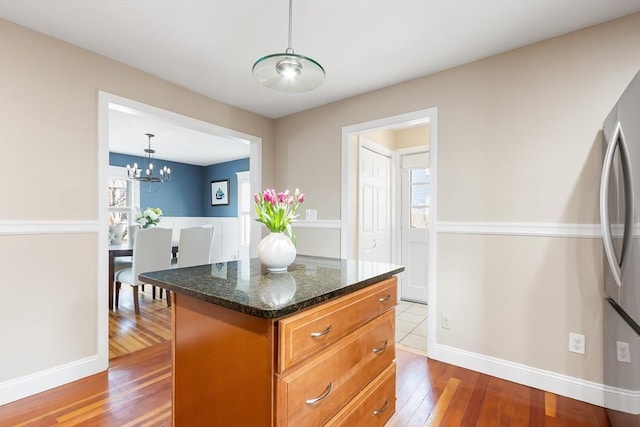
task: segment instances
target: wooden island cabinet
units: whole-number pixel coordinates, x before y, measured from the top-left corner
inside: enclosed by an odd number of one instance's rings
[[[299,259],[284,273],[268,273],[256,259],[141,274],[144,281],[173,291],[173,426],[182,426],[384,426],[395,410],[395,306],[397,302],[397,284],[395,275],[404,270],[397,265],[339,260]]]

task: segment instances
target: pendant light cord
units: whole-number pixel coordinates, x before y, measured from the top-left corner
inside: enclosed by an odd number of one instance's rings
[[[294,53],[292,46],[292,0],[289,0],[289,26],[288,43],[288,47],[286,51],[286,53]]]

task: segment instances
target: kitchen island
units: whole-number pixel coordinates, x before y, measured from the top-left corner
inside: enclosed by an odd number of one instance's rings
[[[173,426],[277,426],[356,425],[383,426],[395,411],[395,306],[397,302],[397,284],[395,275],[405,270],[402,266],[347,260],[328,260],[298,257],[285,273],[270,273],[255,259],[146,273],[140,276],[143,281],[173,291]]]

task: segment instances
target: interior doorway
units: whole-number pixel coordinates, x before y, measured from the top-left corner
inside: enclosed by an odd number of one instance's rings
[[[108,221],[107,185],[109,164],[109,110],[115,106],[121,110],[128,109],[140,115],[156,119],[195,131],[208,133],[217,137],[248,141],[249,147],[249,159],[250,169],[249,176],[250,190],[257,191],[261,188],[262,162],[261,138],[257,137],[152,106],[115,95],[103,92],[99,92],[98,100],[99,104],[98,131],[98,214],[99,222],[106,226],[100,230],[98,241],[99,247],[108,248],[108,230],[106,225]],[[102,251],[98,251],[100,255],[98,261],[97,302],[99,343],[98,350],[98,357],[105,361],[109,359],[109,327],[110,319],[108,305],[108,257]],[[254,222],[249,228],[249,251],[252,257],[257,253],[257,244],[260,238],[260,226]],[[164,303],[160,299],[156,307],[160,313]],[[167,317],[163,319],[164,324],[156,319],[155,324],[162,324],[165,330]],[[153,333],[159,335],[158,330]]]
[[[368,207],[360,192],[364,190],[361,184],[360,158],[370,154],[362,151],[372,142],[391,152],[390,198],[391,204],[389,217],[390,221],[391,263],[405,265],[405,272],[399,275],[399,300],[399,309],[415,302],[428,302],[431,307],[435,306],[436,250],[437,241],[436,237],[437,169],[437,107],[344,127],[342,131],[342,149],[343,169],[342,173],[341,258],[366,259],[367,250],[361,252],[362,230],[370,224],[359,223],[368,218],[360,213]],[[428,200],[411,206],[411,179],[403,184],[403,173],[411,175],[411,170],[422,169],[422,179],[428,174]],[[421,335],[419,339],[425,342],[433,340],[435,332],[435,319],[431,316],[415,327]],[[402,157],[428,152],[428,161],[419,167],[403,168]],[[422,131],[425,137],[407,145],[405,138],[397,138],[398,134],[405,132],[410,133],[411,129]],[[418,226],[404,234],[403,223],[410,227],[412,209],[419,214],[414,220],[428,218]],[[421,277],[421,281],[409,281],[411,292],[403,288],[403,282],[412,277]],[[403,187],[408,189],[409,206],[403,209]],[[418,187],[418,173],[416,170],[414,186]],[[425,159],[424,155],[413,158],[420,161]],[[413,286],[419,282],[420,286]]]

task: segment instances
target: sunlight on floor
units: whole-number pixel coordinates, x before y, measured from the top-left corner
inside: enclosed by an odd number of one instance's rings
[[[401,345],[409,350],[413,350],[422,354],[426,354],[427,348],[427,327],[428,305],[415,303],[404,301],[400,301],[396,307],[396,343]]]

